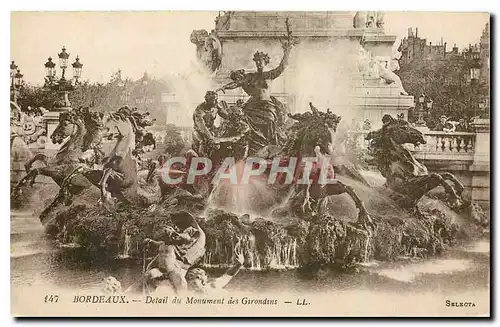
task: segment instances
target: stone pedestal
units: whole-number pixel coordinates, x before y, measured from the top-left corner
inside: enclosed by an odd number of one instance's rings
[[[489,166],[490,160],[490,119],[475,119],[471,125],[474,130],[476,134],[476,138],[474,152],[474,163],[479,165],[484,164],[488,164]]]
[[[476,137],[474,147],[474,154],[473,163],[468,169],[473,172],[472,179],[472,200],[480,202],[490,202],[490,126],[490,119],[477,119],[471,124],[476,133]]]

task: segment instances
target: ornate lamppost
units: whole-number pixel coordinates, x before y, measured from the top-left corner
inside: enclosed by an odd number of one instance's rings
[[[432,109],[433,105],[433,101],[434,100],[430,99],[429,100],[427,103],[428,113],[429,111],[429,114]]]
[[[478,81],[480,76],[481,67],[480,54],[476,47],[471,47],[469,51],[471,52],[471,55],[469,60],[470,70],[470,75],[471,83],[474,83]]]
[[[426,125],[426,123],[424,119],[424,110],[425,94],[422,93],[419,97],[418,100],[419,105],[418,106],[418,119],[416,123],[415,124],[420,127],[425,127]]]
[[[72,64],[73,70],[73,75],[75,80],[75,84],[77,85],[80,84],[79,78],[80,80],[81,76],[81,75],[83,64],[81,64],[79,56],[77,56],[74,63]]]
[[[427,108],[427,116],[429,117],[431,114],[433,106],[433,100],[431,99],[429,99],[426,104]]]
[[[72,65],[73,71],[73,78],[67,78],[67,71],[69,64],[68,65],[70,55],[64,46],[58,55],[61,72],[61,76],[57,81],[56,72],[56,65],[50,56],[44,65],[46,70],[45,87],[50,90],[54,91],[60,96],[59,100],[54,103],[54,107],[49,110],[44,116],[47,126],[47,135],[50,136],[58,124],[59,117],[59,113],[72,110],[70,101],[69,100],[69,92],[73,91],[80,82],[81,74],[83,65],[80,61],[78,55]],[[53,144],[49,138],[44,148],[56,149],[61,145]]]
[[[56,102],[53,111],[64,111],[71,110],[71,104],[69,100],[69,92],[75,89],[75,86],[79,84],[79,78],[80,80],[83,65],[80,61],[79,57],[77,56],[75,61],[72,65],[73,69],[73,79],[66,79],[66,71],[68,68],[68,63],[70,55],[67,51],[64,46],[58,55],[59,61],[59,65],[62,71],[60,79],[56,80],[56,65],[50,56],[44,66],[46,70],[45,86],[50,89],[56,92],[60,95],[60,100]]]
[[[23,74],[20,73],[20,71],[14,61],[12,61],[10,65],[10,77],[11,81],[10,85],[11,101],[17,103],[17,100],[19,95],[19,91],[21,87],[23,82],[22,77],[23,79]]]

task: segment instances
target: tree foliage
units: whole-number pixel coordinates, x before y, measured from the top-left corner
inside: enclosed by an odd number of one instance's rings
[[[403,67],[397,73],[401,78],[404,88],[409,94],[414,95],[416,100],[423,93],[433,101],[433,107],[430,113],[430,118],[434,119],[443,114],[456,119],[463,117],[471,117],[480,114],[478,104],[482,98],[489,96],[489,87],[477,81],[471,81],[470,76],[470,61],[461,56],[454,56],[441,60],[415,60]]]
[[[73,108],[77,108],[81,106],[92,106],[96,111],[107,112],[115,110],[124,105],[132,107],[137,107],[139,110],[150,111],[152,115],[160,121],[165,114],[162,107],[161,98],[162,93],[171,92],[171,87],[169,83],[163,80],[151,78],[146,74],[141,78],[137,80],[123,79],[120,70],[111,75],[109,81],[104,83],[84,81],[78,85],[74,90],[69,93],[69,99]],[[55,92],[39,86],[25,85],[21,90],[18,102],[24,111],[29,105],[33,108],[42,107],[49,109],[53,108],[54,102],[61,97]]]
[[[59,99],[58,95],[55,93],[39,87],[27,84],[25,84],[20,91],[20,95],[17,101],[20,107],[25,111],[28,107],[35,108],[42,107],[46,109],[52,108],[55,101]]]

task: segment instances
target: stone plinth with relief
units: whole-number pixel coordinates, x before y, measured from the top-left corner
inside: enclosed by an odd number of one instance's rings
[[[383,27],[383,14],[378,12],[226,12],[216,19],[215,29],[210,33],[197,31],[199,35],[207,35],[206,39],[191,39],[197,46],[198,57],[213,71],[215,88],[229,82],[229,73],[235,69],[255,70],[253,55],[257,50],[267,52],[271,60],[266,69],[272,69],[278,65],[283,54],[280,41],[286,33],[286,19],[288,18],[290,29],[300,43],[292,50],[289,60],[289,64],[282,75],[272,82],[272,94],[286,103],[290,112],[300,112],[308,109],[307,103],[311,101],[324,108],[328,107],[339,112],[356,112],[360,121],[368,118],[374,127],[379,123],[383,114],[388,113],[394,115],[407,112],[414,104],[413,96],[406,96],[398,83],[392,83],[391,76],[387,80],[387,71],[391,73],[392,48],[397,36],[385,35]],[[221,97],[231,104],[241,98],[246,98],[241,89],[228,92]],[[380,74],[379,66],[386,67],[386,74]]]

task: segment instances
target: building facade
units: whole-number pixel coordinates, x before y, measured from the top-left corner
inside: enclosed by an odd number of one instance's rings
[[[428,43],[426,39],[418,36],[418,27],[414,34],[412,28],[408,29],[408,36],[402,40],[398,50],[401,54],[399,61],[400,73],[404,84],[412,95],[425,94],[434,100],[432,112],[433,121],[439,115],[444,114],[458,120],[459,116],[471,118],[475,116],[487,117],[489,112],[489,81],[490,77],[489,58],[489,24],[487,24],[481,36],[479,44],[471,44],[460,52],[456,45],[448,52],[446,42],[441,41],[437,44]],[[429,74],[426,78],[422,77],[423,70]]]
[[[490,82],[490,25],[491,24],[487,23],[484,29],[480,39],[480,55],[479,53],[481,65],[480,76],[479,78],[481,83],[485,83],[489,88]]]
[[[400,68],[403,68],[407,66],[415,60],[446,60],[451,57],[460,55],[458,47],[454,44],[450,51],[448,51],[447,42],[443,42],[442,38],[436,45],[431,42],[427,43],[427,39],[418,36],[418,28],[415,29],[415,33],[413,32],[413,28],[408,28],[408,36],[402,39],[398,50],[401,54],[399,61]]]

